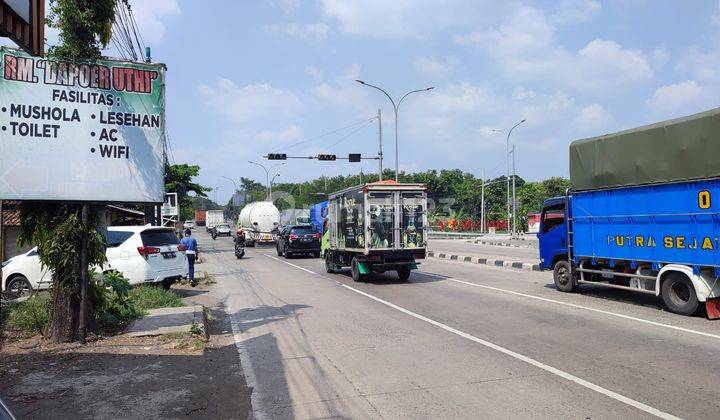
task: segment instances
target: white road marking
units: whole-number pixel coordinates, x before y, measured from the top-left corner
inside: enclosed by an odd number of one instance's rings
[[[657,417],[665,419],[679,419],[678,417],[622,395],[573,375],[506,348],[451,327],[447,325],[424,316],[365,292],[335,280],[335,283],[339,286],[368,298],[384,305],[461,337],[519,360],[596,392]],[[321,274],[271,256],[263,254],[270,258],[326,279],[331,279]]]
[[[235,345],[237,349],[242,368],[246,381],[246,385],[252,390],[251,395],[251,404],[253,416],[256,419],[262,420],[267,418],[263,409],[258,383],[249,353],[241,336],[241,330],[238,322],[230,315],[230,321]]]
[[[720,335],[705,332],[672,325],[653,321],[645,319],[603,310],[551,299],[514,291],[475,283],[435,274],[424,272],[420,272],[421,274],[435,277],[467,285],[528,298],[541,301],[603,314],[659,327],[666,328],[716,339],[720,339]]]

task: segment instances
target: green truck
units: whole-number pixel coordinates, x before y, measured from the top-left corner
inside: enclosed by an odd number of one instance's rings
[[[365,281],[371,273],[382,273],[395,270],[402,281],[407,281],[412,270],[417,268],[419,259],[425,259],[427,242],[427,196],[425,184],[397,183],[393,181],[380,181],[352,187],[330,195],[328,207],[328,242],[324,255],[327,273],[334,273],[345,267],[350,267],[353,280],[357,282]]]

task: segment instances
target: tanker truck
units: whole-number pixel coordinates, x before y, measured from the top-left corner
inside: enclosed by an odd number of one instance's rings
[[[248,204],[241,211],[238,217],[238,226],[245,232],[246,240],[246,246],[254,247],[256,243],[273,243],[277,241],[277,235],[280,224],[280,213],[276,206],[270,201],[261,201]]]

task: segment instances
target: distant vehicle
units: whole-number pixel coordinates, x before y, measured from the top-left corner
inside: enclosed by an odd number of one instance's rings
[[[571,188],[565,196],[545,200],[540,218],[539,245],[541,268],[552,271],[556,288],[564,292],[575,292],[580,284],[594,284],[659,296],[670,311],[686,315],[694,314],[703,303],[710,318],[720,318],[720,259],[718,254],[720,231],[718,220],[720,212],[720,143],[709,140],[716,138],[720,124],[720,107],[707,112],[608,135],[573,142],[570,146],[570,176]]]
[[[280,213],[276,206],[271,202],[267,201],[249,203],[241,211],[238,217],[238,227],[244,231],[246,236],[246,245],[251,247],[258,243],[273,243],[277,241],[277,235],[280,225]]]
[[[328,273],[333,273],[345,266],[350,266],[353,280],[362,282],[372,272],[383,273],[387,271],[396,271],[400,280],[407,281],[412,270],[417,268],[417,259],[424,259],[426,254],[427,199],[425,184],[403,184],[392,181],[381,181],[353,187],[331,194],[327,208],[329,237],[329,243],[325,253],[325,265]]]
[[[223,210],[206,210],[206,216],[205,223],[206,231],[211,231],[216,225],[220,224],[225,223]]]
[[[241,229],[236,230],[236,235],[234,239],[234,247],[235,255],[237,259],[241,259],[245,254],[245,232]]]
[[[228,223],[222,223],[217,225],[213,228],[214,232],[214,236],[225,236],[230,237],[231,235],[231,229]]]
[[[206,210],[195,210],[195,218],[194,218],[196,226],[205,226],[206,222]]]
[[[295,225],[304,224],[311,224],[310,213],[309,209],[299,209],[293,208],[282,210],[280,213],[281,226]]]
[[[318,231],[322,234],[324,233],[323,228],[324,220],[327,216],[328,201],[322,201],[324,202],[317,203],[311,206],[309,211],[310,221]]]
[[[320,256],[320,241],[321,235],[312,225],[306,224],[301,225],[293,225],[285,226],[279,233],[276,246],[277,255],[287,258],[291,256],[300,254],[311,255],[317,258]]]
[[[183,225],[183,228],[186,229],[194,229],[195,227],[195,222],[192,220],[186,220]]]
[[[184,247],[179,241],[172,228],[145,226],[118,226],[108,228],[107,237],[108,246],[106,252],[107,262],[99,271],[118,271],[133,285],[147,283],[161,283],[168,289],[172,283],[179,280],[188,273]],[[52,272],[41,264],[36,247],[29,251],[5,261],[3,265],[2,290],[17,296],[24,294],[32,290],[47,289],[52,285]]]

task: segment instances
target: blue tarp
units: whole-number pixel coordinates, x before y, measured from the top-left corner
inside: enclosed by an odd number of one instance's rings
[[[311,222],[320,233],[324,233],[323,230],[323,226],[324,220],[327,215],[328,200],[315,204],[310,207],[310,216]]]

